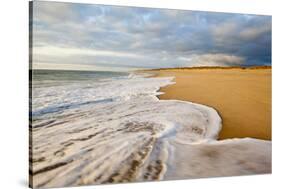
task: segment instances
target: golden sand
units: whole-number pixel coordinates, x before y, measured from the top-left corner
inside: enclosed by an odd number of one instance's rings
[[[216,109],[219,113],[223,121],[223,124],[219,139],[249,137],[271,140],[271,68],[249,69],[234,68],[232,69],[222,69],[218,68],[214,69],[173,69],[157,70],[157,75],[161,77],[174,76],[176,84],[165,87],[160,90],[166,94],[164,94],[159,96],[160,99],[172,99],[185,100],[210,106]]]

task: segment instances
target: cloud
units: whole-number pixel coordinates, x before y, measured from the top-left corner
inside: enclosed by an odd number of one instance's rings
[[[247,28],[243,30],[240,32],[240,36],[244,39],[249,40],[253,40],[263,36],[265,34],[271,32],[271,26],[270,26],[266,25],[268,26],[259,27]]]
[[[43,47],[38,47],[33,50],[34,55],[37,56],[46,55],[63,57],[70,56],[101,56],[120,57],[137,58],[141,57],[140,55],[131,53],[124,52],[110,51],[102,50],[98,50],[82,48],[66,48],[62,47],[46,46],[41,46]]]
[[[223,54],[220,53],[216,54],[210,54],[196,55],[188,61],[190,61],[190,64],[198,66],[239,66],[244,64],[245,63],[245,59],[242,57],[237,56],[233,55]]]
[[[34,9],[33,16],[33,21],[36,22],[43,22],[46,24],[59,24],[64,21],[68,21],[70,19],[75,19],[77,14],[72,8],[72,4],[70,3],[53,3],[45,1],[41,1],[33,4],[34,6],[33,11]]]
[[[238,25],[237,27],[237,23],[231,22],[225,22],[219,25],[214,25],[212,29],[213,34],[217,40],[217,38],[222,38],[226,36],[232,35],[236,32]]]
[[[271,17],[255,15],[220,13],[142,8],[66,3],[34,1],[33,33],[33,49],[35,54],[34,61],[41,62],[48,62],[54,64],[90,64],[103,66],[108,69],[113,66],[125,69],[136,68],[149,68],[181,66],[214,65],[230,65],[234,64],[251,65],[260,65],[271,64]]]

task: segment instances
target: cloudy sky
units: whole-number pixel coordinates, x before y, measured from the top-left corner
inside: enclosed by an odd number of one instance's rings
[[[120,71],[149,68],[174,67],[205,66],[271,65],[271,16],[266,16],[190,11],[109,6],[97,5],[35,1],[33,5],[33,69],[101,70]]]

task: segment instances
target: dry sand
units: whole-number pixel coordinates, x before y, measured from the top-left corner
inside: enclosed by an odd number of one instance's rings
[[[164,94],[159,96],[160,99],[175,99],[189,101],[210,106],[216,109],[219,113],[223,121],[222,131],[220,133],[219,139],[248,137],[271,140],[271,68],[251,69],[243,69],[239,68],[227,69],[222,69],[218,68],[214,69],[207,69],[171,69],[159,70],[156,72],[158,76],[164,77],[169,76],[175,76],[175,80],[176,84],[165,87],[160,90],[166,94]]]

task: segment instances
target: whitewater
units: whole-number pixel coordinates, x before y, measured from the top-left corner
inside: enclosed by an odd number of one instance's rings
[[[113,183],[197,178],[271,173],[271,142],[252,138],[217,140],[218,135],[222,126],[222,121],[217,111],[211,107],[186,101],[172,100],[159,100],[157,96],[163,94],[158,90],[162,87],[173,84],[173,77],[154,77],[145,73],[132,73],[116,75],[100,74],[104,76],[91,78],[91,74],[86,77],[67,77],[51,79],[46,78],[34,79],[32,86],[31,113],[30,128],[31,144],[30,149],[31,161],[30,172],[33,177],[32,181],[33,187],[53,187],[72,186]],[[42,77],[47,75],[52,73],[41,73]]]

